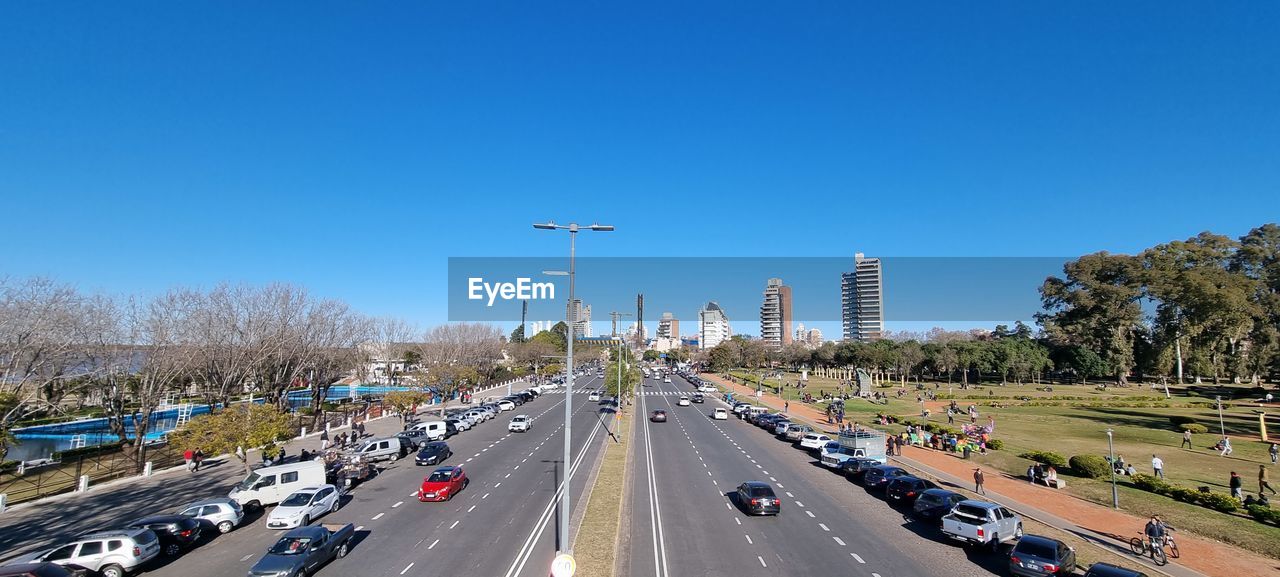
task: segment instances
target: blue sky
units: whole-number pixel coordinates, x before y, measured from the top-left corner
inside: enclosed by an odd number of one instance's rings
[[[1207,229],[1235,236],[1277,217],[1280,144],[1280,5],[1273,2],[872,3],[835,0],[787,2],[414,2],[188,2],[0,3],[0,187],[7,233],[0,274],[53,276],[90,290],[148,293],[176,285],[284,281],[347,300],[369,314],[402,316],[424,326],[445,320],[447,257],[562,255],[568,239],[529,228],[532,220],[605,221],[619,231],[581,238],[579,254],[590,256],[844,256],[1060,256],[1106,249],[1124,253]],[[714,298],[714,279],[675,279]]]

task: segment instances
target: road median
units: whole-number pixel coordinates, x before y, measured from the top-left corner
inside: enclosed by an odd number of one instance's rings
[[[583,577],[605,577],[614,575],[623,519],[622,508],[625,502],[622,497],[626,488],[630,433],[628,413],[610,423],[614,438],[608,441],[600,468],[595,479],[585,513],[574,541],[575,557],[578,569],[576,575]]]

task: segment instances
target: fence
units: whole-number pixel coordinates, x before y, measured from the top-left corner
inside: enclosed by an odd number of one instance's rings
[[[145,445],[137,454],[131,454],[113,444],[75,452],[58,462],[28,469],[21,474],[16,470],[8,470],[0,474],[0,494],[6,494],[8,503],[13,504],[76,490],[81,476],[88,476],[90,486],[111,480],[141,474],[149,460],[156,470],[184,463],[182,453],[164,443]]]

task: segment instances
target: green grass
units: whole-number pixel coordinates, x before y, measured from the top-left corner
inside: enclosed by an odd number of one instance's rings
[[[607,443],[601,469],[596,478],[583,520],[574,542],[575,559],[578,566],[576,574],[585,577],[605,577],[613,575],[616,556],[617,537],[620,527],[623,503],[620,498],[626,479],[626,462],[630,428],[625,424],[617,429],[619,443]],[[627,413],[623,422],[631,417],[631,413]]]

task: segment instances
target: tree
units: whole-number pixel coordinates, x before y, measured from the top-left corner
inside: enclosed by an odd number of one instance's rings
[[[207,454],[234,454],[241,462],[247,474],[252,472],[244,451],[254,448],[262,448],[267,457],[274,457],[279,454],[278,442],[286,440],[294,434],[288,414],[272,404],[254,404],[242,403],[208,414],[196,416],[181,428],[168,434],[171,445],[179,450],[200,449]]]
[[[909,376],[914,373],[923,365],[925,358],[925,353],[920,343],[914,340],[908,340],[898,344],[897,364],[896,368],[903,384],[905,384]]]
[[[510,343],[521,343],[525,341],[525,325],[521,324],[514,329],[510,335],[509,339],[508,339]]]
[[[655,350],[649,349],[644,351],[642,358],[644,361],[648,361],[650,362],[659,360],[659,353]]]
[[[1144,276],[1141,262],[1136,257],[1098,252],[1064,264],[1064,278],[1052,277],[1045,280],[1040,289],[1044,312],[1035,315],[1051,342],[1066,346],[1077,345],[1096,351],[1108,366],[1118,382],[1123,382],[1135,364],[1134,343],[1135,334],[1142,329],[1142,312],[1139,302],[1143,295],[1141,282]]]
[[[408,420],[415,408],[428,402],[429,398],[425,393],[418,391],[405,390],[403,391],[392,391],[383,396],[383,403],[399,414],[403,426]]]

